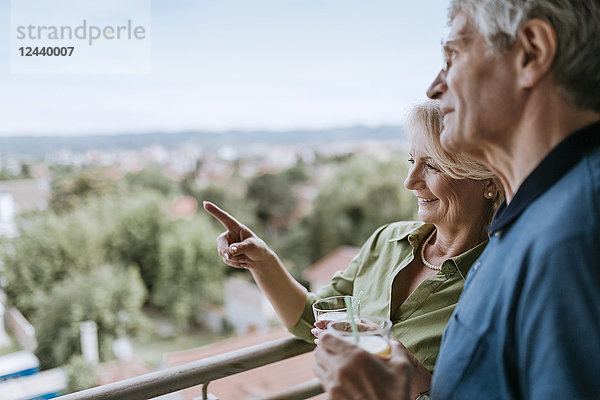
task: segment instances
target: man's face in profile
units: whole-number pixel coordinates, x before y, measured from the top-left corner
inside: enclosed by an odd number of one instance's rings
[[[494,50],[482,34],[475,30],[465,14],[459,13],[452,22],[450,33],[444,42],[445,66],[427,92],[429,97],[440,99],[444,117],[441,138],[442,145],[449,151],[464,152],[477,158],[481,153],[481,146],[483,142],[502,140],[510,125],[519,112],[514,102],[516,90],[513,62],[513,50]]]

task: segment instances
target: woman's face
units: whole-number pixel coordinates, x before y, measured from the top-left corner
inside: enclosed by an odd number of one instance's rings
[[[470,226],[479,220],[483,222],[490,201],[484,198],[485,184],[481,181],[466,179],[457,180],[440,171],[434,160],[426,153],[422,138],[417,137],[410,146],[409,159],[411,165],[407,177],[404,183],[405,187],[414,193],[418,201],[418,218],[424,222],[434,224],[439,227],[447,226],[451,229],[456,229],[464,225]]]

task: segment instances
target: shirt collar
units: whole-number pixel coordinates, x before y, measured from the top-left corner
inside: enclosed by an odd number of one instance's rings
[[[568,171],[588,152],[600,145],[600,121],[576,131],[567,137],[552,150],[523,182],[520,186],[511,202],[507,206],[506,201],[500,205],[488,230],[493,234],[505,228],[521,215],[530,204],[553,185]]]
[[[457,256],[447,259],[442,265],[442,270],[449,264],[458,270],[462,278],[465,279],[470,268],[486,247],[488,240],[485,241],[471,249]],[[418,248],[419,244],[427,237],[434,228],[434,225],[430,224],[424,224],[411,231],[406,232],[388,240],[391,242],[407,239],[414,251]]]
[[[415,229],[407,230],[395,236],[388,240],[388,242],[393,242],[402,240],[408,237],[409,243],[414,247],[418,245],[420,242],[434,227],[432,224],[428,224],[421,222],[419,222]]]
[[[446,261],[453,261],[456,267],[461,275],[463,279],[466,279],[468,272],[473,264],[481,254],[484,250],[489,240],[485,240],[485,241],[476,246],[468,251],[457,256],[451,258]]]

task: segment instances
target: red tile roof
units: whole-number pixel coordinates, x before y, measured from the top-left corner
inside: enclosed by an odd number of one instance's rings
[[[182,196],[173,200],[170,211],[171,219],[182,218],[191,218],[195,213],[197,209],[197,202],[195,198],[190,196]]]
[[[142,362],[134,360],[129,361],[112,361],[103,363],[98,366],[96,380],[99,385],[103,385],[152,372],[152,370],[149,366]]]
[[[330,281],[335,272],[345,270],[348,266],[350,262],[359,252],[360,248],[352,246],[341,246],[316,262],[312,266],[305,270],[303,274],[305,279],[311,283],[311,290],[317,290],[319,287],[312,287],[313,282],[315,282],[322,285]]]
[[[214,394],[221,400],[242,400],[274,393],[315,378],[313,371],[314,361],[314,356],[312,352],[285,360],[211,382],[208,387],[210,393]],[[291,335],[281,327],[264,332],[258,332],[218,342],[198,348],[184,351],[164,354],[164,359],[167,366],[175,366],[231,351],[273,340]],[[191,400],[201,396],[201,385],[181,391],[184,400]],[[313,399],[323,399],[325,395],[321,395]]]

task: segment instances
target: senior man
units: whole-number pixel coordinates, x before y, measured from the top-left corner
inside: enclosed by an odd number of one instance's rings
[[[445,116],[441,142],[447,150],[464,152],[490,166],[501,178],[506,190],[506,202],[498,211],[489,230],[491,241],[468,275],[463,293],[444,335],[429,394],[420,394],[419,398],[446,399],[600,399],[600,169],[600,1],[591,0],[453,0],[449,12],[451,30],[444,44],[446,64],[427,92],[429,97],[439,99]],[[379,360],[329,335],[323,337],[317,353],[317,373],[333,399],[395,399],[408,398],[412,361],[398,344],[390,361]],[[427,386],[414,371],[413,385]]]

